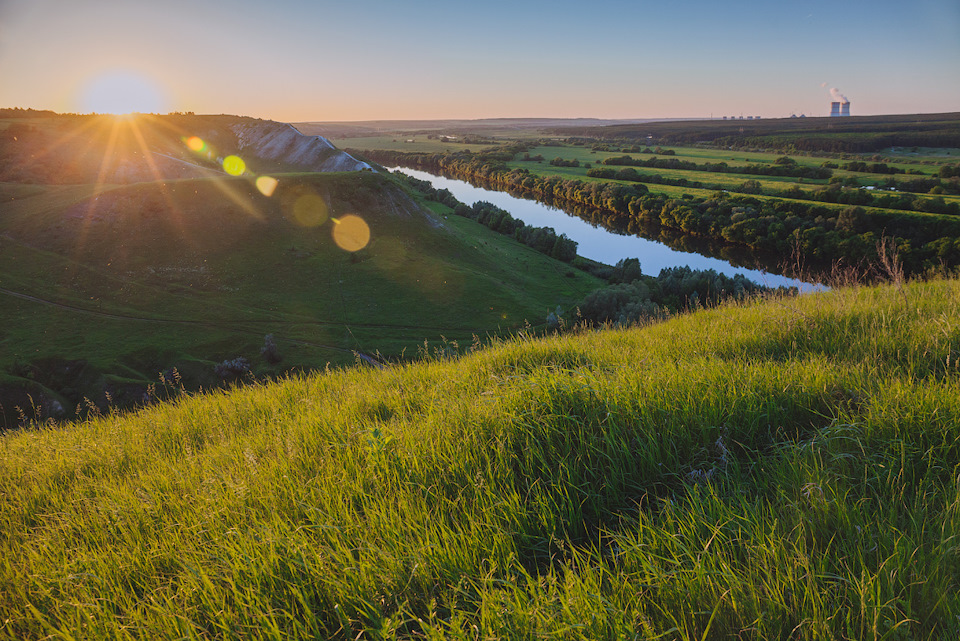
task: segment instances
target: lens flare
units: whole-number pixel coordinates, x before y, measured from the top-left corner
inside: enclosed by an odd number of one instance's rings
[[[235,176],[241,176],[246,170],[246,164],[242,159],[234,155],[226,157],[223,162],[224,171],[230,175]]]
[[[298,224],[305,227],[312,227],[322,225],[328,218],[328,211],[327,206],[323,198],[315,194],[305,194],[298,198],[293,207],[293,215]]]
[[[196,136],[186,138],[186,144],[189,149],[195,152],[199,153],[204,151],[206,147],[206,143],[200,138]]]
[[[261,176],[256,179],[255,184],[257,188],[263,195],[268,197],[272,196],[278,185],[278,180],[269,176]]]
[[[358,216],[350,214],[338,219],[332,219],[334,223],[333,230],[333,238],[335,242],[341,249],[351,252],[356,252],[366,247],[370,239],[370,229],[364,220]]]

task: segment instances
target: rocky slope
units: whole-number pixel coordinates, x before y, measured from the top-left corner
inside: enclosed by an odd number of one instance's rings
[[[280,162],[307,170],[322,172],[371,170],[370,166],[333,146],[327,139],[320,136],[308,136],[301,133],[290,124],[268,121],[246,121],[232,125],[231,129],[236,134],[240,150],[266,160]]]

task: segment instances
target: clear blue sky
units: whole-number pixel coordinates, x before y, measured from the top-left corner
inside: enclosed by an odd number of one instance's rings
[[[853,114],[960,111],[960,1],[773,0],[744,2],[681,0],[508,1],[356,0],[345,2],[290,0],[216,2],[211,0],[0,0],[0,105],[84,112],[124,109],[242,114],[285,121],[505,117],[584,117],[617,118],[671,117],[827,115],[832,86],[850,98]]]

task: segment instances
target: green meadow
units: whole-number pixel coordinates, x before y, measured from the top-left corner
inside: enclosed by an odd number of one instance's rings
[[[745,174],[735,174],[649,168],[636,168],[640,175],[657,175],[667,178],[683,178],[705,182],[705,188],[646,183],[650,193],[664,194],[669,197],[680,198],[685,194],[700,198],[709,198],[716,193],[714,186],[733,190],[748,180],[756,180],[764,190],[772,189],[779,190],[788,189],[792,184],[804,189],[828,182],[788,177],[768,177]],[[555,176],[588,182],[635,184],[627,181],[594,177],[586,175],[589,169],[584,167],[565,167],[551,166],[545,156],[544,162],[535,162],[514,160],[507,164],[511,168],[527,169],[531,174],[544,177]],[[751,195],[759,200],[810,202],[804,199],[766,195],[761,193]],[[842,210],[850,206],[840,203],[818,202],[817,205],[831,210]],[[937,216],[933,214],[904,210],[888,209],[884,211],[895,211],[910,216]],[[560,157],[570,161],[578,155],[559,153],[556,147],[550,147],[554,154],[550,159]],[[960,202],[960,196],[944,195],[945,202]],[[834,173],[855,175],[852,172],[836,172]],[[604,166],[592,164],[592,168]]]
[[[384,149],[394,151],[400,151],[426,153],[438,153],[464,151],[481,151],[497,146],[493,144],[473,144],[461,142],[454,140],[449,142],[440,140],[435,137],[429,138],[424,133],[406,133],[400,132],[395,135],[379,136],[368,136],[330,139],[332,143],[339,148],[372,149]]]
[[[832,178],[841,180],[848,186],[873,187],[891,179],[896,183],[935,177],[942,165],[956,162],[960,157],[951,156],[942,149],[932,149],[923,154],[918,152],[885,150],[883,154],[790,154],[799,167],[819,167],[828,161],[840,165],[851,160],[878,162],[913,173],[897,174],[881,174],[834,169]],[[617,141],[604,143],[616,151],[593,150],[590,144],[571,144],[559,137],[551,143],[532,146],[526,153],[533,157],[543,156],[543,161],[524,161],[518,154],[506,166],[511,169],[523,169],[540,176],[555,175],[583,181],[624,182],[587,176],[589,168],[609,167],[602,162],[608,158],[629,155],[638,160],[645,160],[657,155],[623,151],[633,145]],[[827,186],[831,180],[782,176],[769,176],[746,173],[725,173],[680,169],[636,167],[639,175],[703,183],[703,188],[646,183],[650,191],[676,198],[684,193],[699,197],[708,197],[718,189],[736,191],[747,181],[756,181],[762,194],[783,191],[796,187],[806,192]],[[336,141],[340,146],[357,150],[436,154],[455,153],[459,151],[482,152],[488,147],[441,142],[413,135],[414,142],[407,142],[408,138],[396,138],[389,136],[346,138]],[[730,166],[771,165],[785,154],[779,152],[746,150],[704,146],[671,146],[663,147],[672,152],[670,158],[702,164],[711,163],[725,163]],[[536,145],[537,140],[527,133],[505,137],[502,141],[514,140]],[[548,163],[555,158],[580,162],[578,167],[553,166]],[[960,203],[960,195],[947,192],[937,195],[947,204]],[[849,205],[821,203],[825,206],[841,209]],[[639,144],[640,149],[656,147]]]
[[[734,303],[640,328],[577,331],[535,339],[527,333],[451,351],[427,345],[419,362],[386,367],[337,369],[229,391],[190,394],[129,414],[107,414],[55,428],[41,425],[0,436],[0,635],[12,639],[350,639],[409,638],[436,639],[956,639],[960,634],[960,281],[938,280],[875,287],[845,286],[820,294]]]
[[[675,153],[669,158],[701,164],[710,163],[725,163],[731,166],[743,166],[753,164],[763,164],[772,165],[776,159],[787,154],[772,152],[753,152],[707,147],[671,147],[663,147]],[[623,151],[619,148],[615,151],[594,151],[588,146],[564,144],[560,146],[539,146],[531,148],[528,153],[532,156],[542,155],[544,159],[541,164],[549,166],[549,161],[558,157],[564,160],[578,160],[581,166],[588,163],[597,168],[607,158],[629,155],[638,160],[644,160],[655,156],[663,159],[662,155]],[[747,173],[736,174],[637,167],[638,172],[674,177],[683,177],[712,184],[741,184],[745,179],[756,178],[762,182],[779,183],[795,183],[799,181],[796,177],[757,176]],[[929,158],[912,162],[897,162],[898,155],[880,154],[881,161],[891,167],[915,171],[919,174],[897,174],[892,176],[896,180],[908,180],[923,176],[935,176],[944,161],[950,161],[950,157],[941,156],[937,161]],[[819,167],[825,162],[830,161],[841,165],[848,160],[840,159],[838,154],[824,154],[812,155],[790,154],[798,166]],[[836,169],[833,176],[861,178],[864,185],[871,184],[891,176],[885,174],[874,174]],[[826,179],[808,179],[799,182],[810,184],[828,184]],[[539,163],[515,162],[510,165],[521,167]],[[550,169],[564,169],[557,166]],[[849,159],[859,159],[858,155]],[[865,156],[872,158],[874,154]]]
[[[441,153],[468,150],[476,152],[490,147],[490,145],[473,145],[429,139],[424,135],[397,135],[341,138],[334,141],[338,147],[362,150],[383,150],[425,153]],[[675,158],[703,164],[724,162],[730,165],[771,164],[785,153],[768,151],[753,151],[704,146],[694,147],[669,145],[663,148],[673,150]],[[924,175],[935,175],[942,163],[960,161],[960,149],[952,156],[949,149],[931,148],[923,152],[911,152],[907,150],[886,150],[880,154],[864,154],[864,158],[877,155],[889,166],[919,172]],[[578,160],[581,164],[588,163],[598,166],[604,159],[629,154],[638,159],[650,158],[647,154],[620,151],[626,143],[607,142],[615,151],[594,151],[587,145],[562,144],[558,138],[554,144],[535,146],[529,150],[530,156],[543,155],[545,164],[557,157],[567,160]],[[819,167],[828,159],[842,164],[839,154],[789,154],[800,166]],[[497,137],[502,140],[537,141],[529,134],[523,135]],[[725,174],[687,171],[684,175],[698,174],[718,179]],[[774,181],[796,182],[796,178],[784,177],[762,177]],[[864,176],[868,174],[836,170],[833,174],[842,176],[853,175]],[[646,172],[661,173],[671,170],[640,168]],[[895,180],[909,178],[902,175],[894,175]],[[861,155],[851,154],[849,159],[859,159]],[[658,146],[640,144],[641,148]],[[825,181],[810,180],[812,184]],[[518,166],[530,166],[529,162]]]
[[[122,403],[137,400],[160,373],[175,367],[191,386],[219,384],[213,366],[224,360],[245,357],[257,375],[273,376],[289,370],[355,362],[357,352],[392,359],[415,353],[424,340],[462,342],[540,323],[558,305],[569,305],[601,285],[601,281],[436,205],[419,201],[388,177],[370,174],[277,174],[279,187],[272,198],[265,197],[245,178],[200,178],[119,185],[0,185],[0,196],[7,204],[0,220],[0,386],[21,391],[0,398],[9,424],[15,405],[25,409],[31,402],[25,394],[58,402],[70,414],[84,396],[103,406],[110,395]],[[344,249],[336,243],[340,221],[360,218],[370,234],[365,246]],[[267,363],[261,355],[267,333],[274,336],[282,361]],[[305,213],[298,208],[304,201],[317,209]]]

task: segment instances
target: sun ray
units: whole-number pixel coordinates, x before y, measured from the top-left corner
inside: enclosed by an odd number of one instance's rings
[[[94,187],[93,193],[90,198],[86,213],[81,224],[76,245],[74,249],[75,257],[79,259],[85,245],[90,226],[96,209],[99,196],[104,192],[105,181],[110,161],[119,133],[119,123],[114,120],[107,144]]]
[[[162,183],[164,179],[156,165],[152,157],[153,152],[149,147],[141,131],[136,119],[131,119],[128,124],[141,150],[144,160],[157,183]],[[186,231],[184,223],[184,212],[174,200],[166,189],[161,188],[159,190],[167,206],[172,218],[174,224],[182,232]],[[180,235],[187,239],[188,242],[192,241],[189,234],[183,233]]]
[[[141,117],[149,121],[154,125],[165,129],[179,137],[186,137],[194,134],[191,132],[169,121],[169,117],[159,117],[152,114],[142,114]]]
[[[137,181],[149,181],[139,193],[152,199],[167,213],[161,221],[173,229],[185,246],[196,248],[201,239],[191,236],[183,204],[168,185],[163,166],[156,154],[160,150],[188,163],[193,155],[186,146],[179,150],[165,147],[174,141],[188,141],[193,134],[168,118],[151,115],[140,114],[129,117],[92,116],[79,121],[57,138],[57,144],[74,148],[86,133],[88,141],[81,150],[88,156],[75,166],[84,178],[82,182],[92,184],[86,201],[78,205],[78,224],[71,250],[72,257],[78,263],[97,241],[102,225],[97,221],[111,214],[112,207],[123,207],[118,200],[103,195],[112,191],[116,182],[130,182],[116,172],[126,172],[134,164]],[[247,171],[241,176],[229,176],[221,169],[208,166],[202,161],[195,165],[202,175],[209,175],[204,182],[210,185],[234,206],[232,210],[242,217],[263,221],[267,213],[261,205],[262,197],[271,197],[256,181],[262,176]],[[130,248],[120,243],[113,251],[116,255],[112,257],[125,263],[130,256]],[[124,216],[137,217],[137,210],[119,212]],[[45,153],[56,153],[55,149],[45,148]],[[73,277],[68,272],[65,276],[70,283]]]
[[[223,176],[223,171],[210,168],[210,171],[217,173],[212,178],[213,184],[233,202],[241,208],[244,212],[258,220],[265,220],[264,215],[250,202],[232,188],[230,184],[232,181]],[[146,117],[178,135],[178,137],[187,138],[195,134],[164,119],[154,117],[146,114]]]
[[[156,180],[161,180],[163,179],[152,157],[153,152],[147,144],[139,125],[136,120],[129,121],[129,127],[133,134],[143,154],[144,159],[151,173]]]
[[[41,161],[45,159],[55,151],[75,138],[76,138],[98,125],[98,117],[90,116],[87,121],[56,138],[52,145],[36,154],[34,158],[35,161]]]
[[[216,177],[211,179],[212,183],[225,195],[233,202],[237,205],[247,214],[256,219],[261,221],[265,220],[264,214],[260,211],[248,200],[234,190],[230,184],[231,181],[222,177]]]
[[[242,209],[249,215],[259,220],[264,220],[263,213],[258,210],[250,201],[246,199],[232,188],[231,181],[222,175],[224,172],[211,168],[205,168],[212,173],[211,179],[214,185],[232,201]],[[148,120],[165,128],[169,131],[176,134],[179,138],[189,138],[193,133],[164,119],[149,115],[144,115]]]

